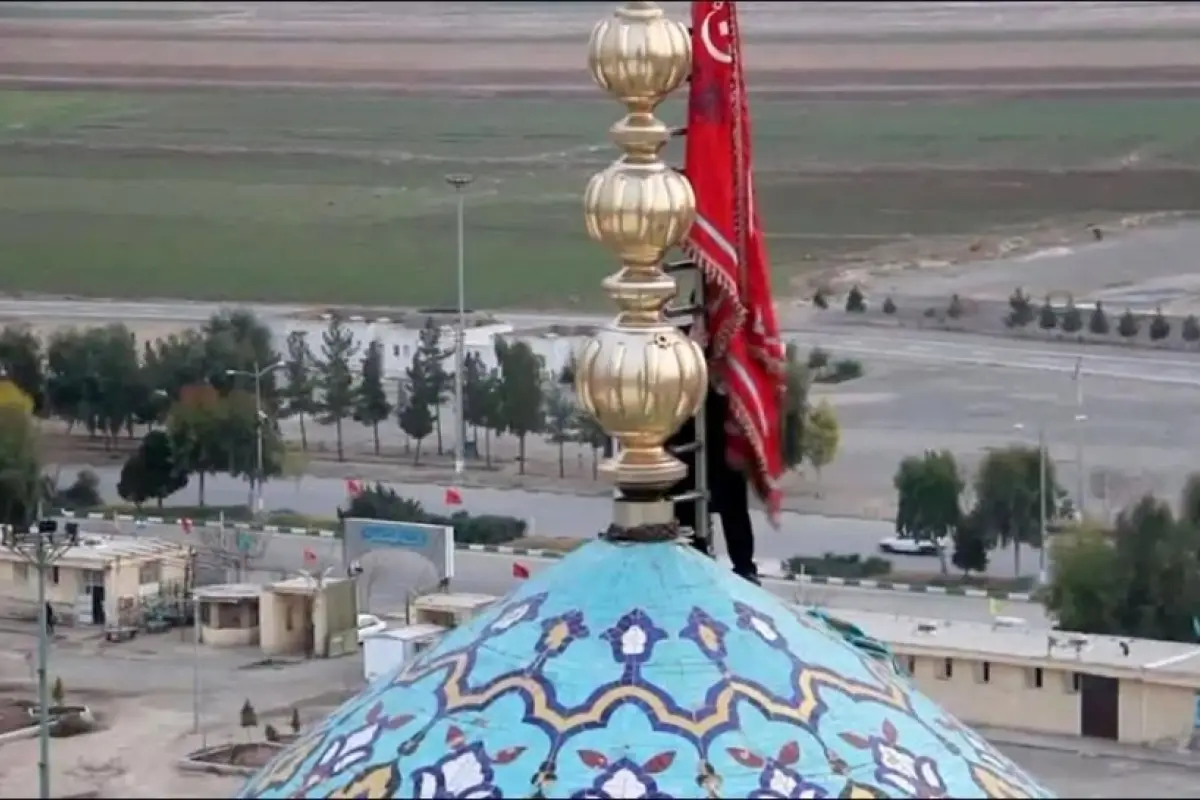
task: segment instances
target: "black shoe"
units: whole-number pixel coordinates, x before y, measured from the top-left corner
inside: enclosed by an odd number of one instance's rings
[[[761,586],[761,581],[756,571],[735,571],[735,575],[737,575],[743,579],[757,586]]]

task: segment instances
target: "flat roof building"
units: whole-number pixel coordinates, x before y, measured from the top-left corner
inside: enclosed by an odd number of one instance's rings
[[[1200,646],[1143,639],[1093,635],[1031,627],[1018,619],[998,617],[994,623],[926,619],[873,612],[839,609],[833,614],[887,643],[921,689],[967,723],[1061,735],[1087,736],[1143,744],[1189,740],[1195,729],[1196,696],[1200,686]]]

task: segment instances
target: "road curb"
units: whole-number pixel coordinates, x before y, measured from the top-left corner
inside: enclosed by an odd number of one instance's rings
[[[783,574],[781,570],[778,574],[763,574],[764,579],[776,582],[900,592],[974,598],[988,598],[1012,602],[1032,602],[1032,595],[1027,592],[1005,592],[953,586],[949,587],[879,580]],[[516,547],[505,545],[455,544],[459,551],[552,560],[562,559],[566,553],[556,550]],[[136,526],[178,524],[181,518],[154,516],[136,517],[132,515],[108,515],[97,512],[81,513],[62,510],[59,515],[64,518],[129,523]],[[338,538],[337,531],[242,523],[225,523],[226,528],[256,532],[298,535],[329,539]],[[208,520],[195,525],[204,527],[220,527],[220,522]]]

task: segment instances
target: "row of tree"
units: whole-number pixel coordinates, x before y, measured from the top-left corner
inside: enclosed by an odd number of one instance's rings
[[[1121,513],[1111,527],[1076,518],[1075,510],[1054,477],[1053,462],[1047,459],[1044,484],[1041,473],[1043,454],[1036,448],[1016,446],[987,453],[969,483],[951,453],[931,451],[902,460],[894,480],[898,495],[897,533],[920,541],[952,541],[950,561],[965,573],[986,571],[990,552],[998,546],[1012,545],[1018,575],[1022,546],[1048,547],[1050,570],[1041,598],[1062,629],[1087,633],[1183,641],[1200,639],[1200,479],[1200,475],[1189,476],[1176,515],[1168,504],[1149,494]],[[1043,508],[1052,538],[1047,544],[1041,537]]]
[[[1085,317],[1084,312],[1069,298],[1064,305],[1056,306],[1048,296],[1038,308],[1029,296],[1018,287],[1009,298],[1009,311],[1005,321],[1009,327],[1022,328],[1034,323],[1043,330],[1060,330],[1065,333],[1074,334],[1086,331],[1094,335],[1107,335],[1113,330],[1102,302],[1097,301]],[[1146,320],[1127,309],[1117,318],[1116,333],[1124,338],[1136,338],[1145,329],[1151,341],[1160,341],[1168,338],[1173,330],[1171,324],[1160,308]],[[1188,315],[1180,324],[1180,335],[1186,342],[1200,341],[1200,321],[1193,315]]]

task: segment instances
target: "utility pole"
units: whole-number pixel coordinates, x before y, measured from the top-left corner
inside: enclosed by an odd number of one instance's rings
[[[1040,529],[1039,564],[1039,583],[1043,585],[1047,582],[1047,517],[1046,510],[1047,496],[1047,452],[1044,426],[1039,426],[1039,525]]]
[[[68,549],[75,544],[73,533],[60,535],[56,521],[42,522],[42,510],[40,502],[32,529],[20,532],[15,526],[4,532],[4,545],[23,559],[36,570],[36,600],[38,609],[37,684],[39,713],[38,720],[39,757],[38,764],[39,799],[46,800],[50,797],[49,740],[50,718],[50,696],[48,678],[49,644],[49,620],[46,593],[47,573]]]
[[[1084,410],[1084,393],[1081,373],[1083,358],[1079,357],[1076,362],[1074,373],[1075,395],[1075,405],[1074,426],[1077,474],[1077,506],[1081,517],[1086,509],[1087,496],[1086,491],[1086,478],[1084,460],[1084,426],[1087,421],[1088,417]]]
[[[463,190],[474,181],[473,175],[462,173],[446,175],[446,181],[454,188],[457,202],[457,318],[455,348],[455,402],[456,436],[454,470],[456,476],[462,476],[465,470],[465,442],[466,426],[464,412],[464,403],[465,321],[465,198]]]
[[[284,362],[280,360],[260,369],[256,359],[253,370],[226,370],[226,375],[231,377],[238,376],[250,377],[254,380],[256,447],[256,467],[253,485],[254,492],[253,513],[257,516],[261,516],[263,509],[264,447],[264,432],[265,416],[263,408],[262,383],[264,376],[281,367]]]

